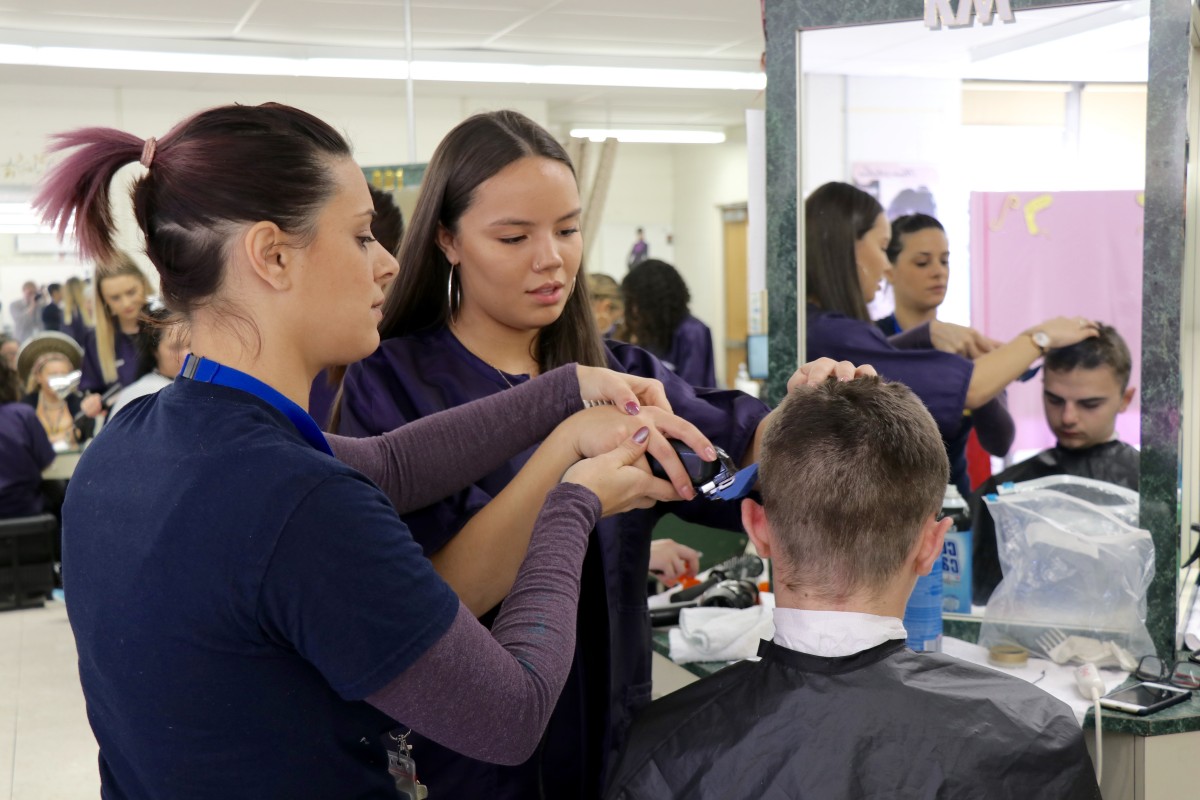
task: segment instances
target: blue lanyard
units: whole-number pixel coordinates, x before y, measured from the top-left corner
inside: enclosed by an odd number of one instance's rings
[[[323,433],[309,414],[301,407],[268,385],[245,373],[203,358],[188,353],[179,375],[187,379],[229,387],[249,393],[268,403],[283,413],[293,424],[304,439],[314,448],[332,456],[332,451]]]

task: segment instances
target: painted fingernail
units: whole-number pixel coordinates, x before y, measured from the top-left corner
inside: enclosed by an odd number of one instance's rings
[[[717,459],[717,454],[715,448],[709,445],[705,450],[705,454],[710,461]]]
[[[629,415],[636,415],[639,413],[640,409],[639,405],[632,401],[625,403],[625,409]]]
[[[649,435],[649,427],[642,427],[634,434],[633,439],[636,443],[641,444],[645,443]]]

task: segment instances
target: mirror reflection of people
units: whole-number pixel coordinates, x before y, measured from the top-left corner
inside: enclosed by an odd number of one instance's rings
[[[50,172],[34,203],[47,218],[73,230],[85,257],[110,264],[114,251],[109,188],[118,169],[138,161],[146,169],[132,186],[133,206],[167,306],[189,324],[193,356],[174,383],[117,415],[80,457],[64,507],[64,576],[67,604],[106,797],[395,797],[384,741],[399,720],[472,757],[516,764],[533,752],[568,671],[587,535],[601,515],[649,503],[672,487],[634,466],[649,444],[649,407],[664,404],[661,385],[602,370],[567,366],[527,389],[362,441],[325,437],[304,409],[311,383],[320,369],[364,357],[377,347],[382,290],[396,266],[371,233],[372,201],[346,140],[327,124],[295,108],[271,104],[212,108],[180,122],[160,141],[101,127],[55,136],[56,148],[73,150]],[[537,480],[534,530],[513,556],[504,608],[490,636],[416,545],[396,513],[432,503],[545,436],[521,480]],[[662,411],[658,419],[696,448],[707,444],[694,428]],[[634,406],[612,425],[607,408],[582,410],[586,402]],[[482,538],[508,538],[510,521],[500,516]]]
[[[887,255],[892,229],[877,199],[848,184],[834,182],[819,187],[806,199],[807,358],[825,357],[873,365],[883,377],[906,384],[921,398],[937,423],[947,446],[957,438],[963,424],[963,410],[975,410],[985,405],[1052,348],[1064,347],[1097,335],[1096,323],[1081,317],[1056,317],[1026,330],[1011,341],[993,348],[991,341],[969,328],[934,320],[888,338],[870,321],[867,308],[891,266]]]
[[[347,369],[337,431],[354,435],[374,435],[480,398],[507,394],[569,362],[608,367],[637,377],[661,380],[672,409],[743,466],[756,460],[758,431],[769,410],[761,401],[739,392],[694,389],[643,348],[600,338],[591,312],[582,263],[581,201],[573,166],[561,143],[531,119],[511,110],[474,115],[454,128],[435,149],[400,253],[400,273],[388,293],[379,351]],[[601,522],[594,535],[584,575],[572,672],[536,756],[510,768],[484,764],[425,738],[413,742],[426,754],[422,773],[448,797],[473,797],[485,786],[489,798],[566,797],[583,800],[599,795],[609,761],[634,713],[649,702],[651,650],[645,586],[652,528],[668,506],[661,504]],[[515,478],[529,454],[523,453],[497,465],[461,492],[404,517],[417,541],[435,562],[492,509],[510,502]],[[679,497],[690,499],[669,509],[681,517],[732,530],[740,529],[734,505],[697,499],[689,480],[672,480]],[[469,583],[480,597],[471,609],[484,616],[504,599],[504,592],[483,593],[504,553],[476,550],[478,573]],[[802,368],[792,380],[803,381],[816,367],[828,372],[833,362]],[[529,519],[508,531],[509,538],[528,535]],[[848,376],[855,368],[848,364],[838,367]]]
[[[611,800],[663,800],[701,798],[930,798],[1099,800],[1100,795],[1082,731],[1070,706],[1023,679],[939,653],[913,653],[905,644],[904,609],[918,577],[929,574],[952,521],[939,518],[949,467],[937,426],[918,398],[904,386],[870,378],[804,387],[790,393],[770,419],[763,441],[760,480],[762,504],[746,498],[741,508],[746,529],[761,556],[771,557],[775,584],[774,638],[759,645],[760,661],[736,664],[660,699],[638,719],[607,796]]]
[[[887,254],[892,268],[884,275],[892,288],[895,305],[895,312],[875,322],[886,336],[893,336],[936,320],[937,310],[945,299],[949,278],[949,245],[943,226],[934,217],[924,214],[910,214],[893,220]],[[1015,425],[1008,411],[1005,391],[964,416],[958,432],[946,441],[951,467],[951,480],[964,498],[969,496],[971,487],[967,470],[966,447],[971,430],[976,431],[981,446],[990,455],[1001,457],[1006,455],[1015,437]],[[990,349],[999,343],[990,342]]]
[[[620,284],[612,277],[603,273],[587,273],[588,293],[591,300],[592,311],[598,331],[603,338],[621,338],[619,330],[624,318],[624,304]]]
[[[64,285],[63,316],[63,331],[82,345],[87,339],[88,332],[95,327],[92,299],[88,296],[89,289],[83,280],[77,277],[70,277]]]
[[[1115,418],[1129,408],[1137,388],[1129,385],[1133,364],[1127,344],[1113,327],[1100,324],[1098,336],[1047,354],[1043,367],[1043,404],[1047,424],[1056,437],[1056,445],[991,477],[970,496],[973,535],[972,588],[975,604],[985,605],[1002,577],[997,550],[994,522],[982,499],[1000,486],[1055,475],[1070,475],[1109,482],[1135,491],[1139,489],[1140,451],[1117,438]]]
[[[621,282],[625,305],[625,323],[623,329],[626,340],[650,351],[685,381],[695,387],[715,388],[717,384],[711,331],[704,323],[692,316],[689,309],[690,293],[684,279],[673,266],[657,259],[647,259],[634,266]]]
[[[97,265],[95,273],[96,289],[102,311],[96,315],[95,326],[85,337],[81,389],[85,393],[82,408],[89,417],[98,417],[104,410],[100,396],[116,385],[129,386],[144,374],[137,346],[137,336],[141,328],[140,318],[145,311],[151,288],[148,279],[128,254],[121,251],[114,251],[110,259]]]
[[[186,324],[172,319],[171,313],[164,308],[146,312],[141,329],[138,334],[138,348],[144,374],[132,384],[123,388],[113,399],[109,414],[109,420],[133,400],[152,394],[171,384],[180,371],[190,347],[190,334]]]
[[[18,361],[18,370],[25,384],[24,402],[34,408],[55,449],[59,451],[73,449],[92,437],[95,424],[91,418],[81,415],[81,397],[76,390],[61,398],[51,385],[52,379],[66,376],[79,368],[83,350],[64,333],[46,332],[33,338],[22,348]]]
[[[41,491],[43,470],[54,461],[55,451],[33,408],[21,401],[21,388],[17,371],[5,359],[0,359],[0,520],[31,516],[43,513],[44,503]]]

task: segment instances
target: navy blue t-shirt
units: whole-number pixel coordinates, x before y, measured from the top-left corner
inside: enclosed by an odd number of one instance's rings
[[[459,600],[434,571],[384,495],[368,479],[306,443],[286,416],[267,402],[240,390],[181,378],[155,395],[136,400],[111,422],[80,459],[64,505],[64,580],[88,713],[99,747],[104,798],[396,798],[380,735],[396,724],[362,699],[386,686],[445,633],[457,612]]]

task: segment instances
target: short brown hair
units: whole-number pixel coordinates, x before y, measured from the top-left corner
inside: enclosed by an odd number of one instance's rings
[[[871,377],[845,382],[833,380],[792,391],[771,416],[762,440],[760,484],[764,507],[778,547],[777,576],[788,585],[831,599],[844,598],[861,589],[880,586],[893,576],[908,555],[923,523],[940,509],[949,477],[948,459],[938,428],[922,403],[906,386]]]
[[[1123,391],[1128,385],[1132,369],[1131,354],[1125,341],[1113,327],[1100,323],[1098,336],[1085,339],[1075,345],[1050,351],[1044,358],[1044,369],[1048,372],[1068,372],[1077,368],[1086,369],[1096,369],[1106,365],[1112,369]]]

